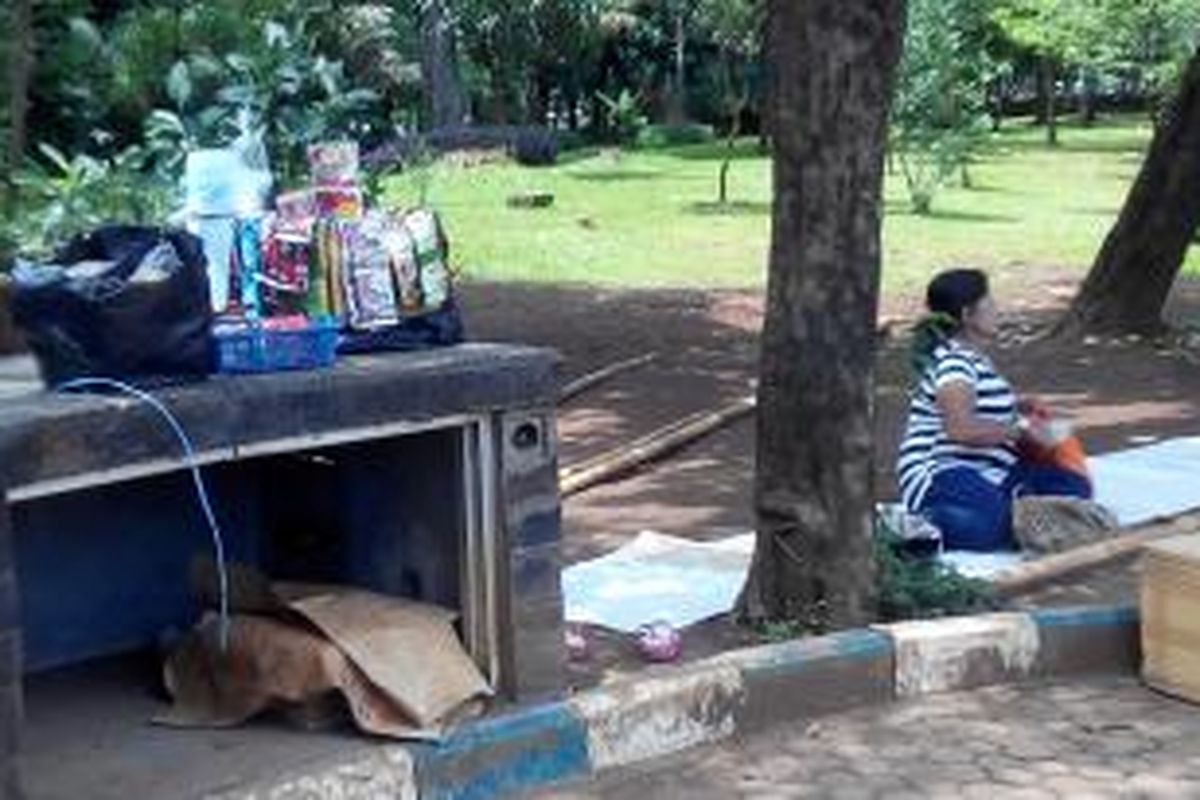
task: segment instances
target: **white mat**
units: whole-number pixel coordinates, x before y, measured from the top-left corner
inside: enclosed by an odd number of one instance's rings
[[[605,557],[568,567],[562,577],[567,619],[630,632],[644,624],[662,620],[681,628],[731,610],[741,589],[752,557],[755,536],[748,533],[708,544],[645,531],[634,540]],[[1200,508],[1200,437],[1178,439],[1095,457],[1090,460],[1097,500],[1114,512],[1122,525],[1131,525]],[[990,578],[1018,564],[1022,555],[1015,553],[988,554],[951,552],[942,555],[943,562],[969,577]]]
[[[1091,457],[1089,464],[1095,486],[1096,500],[1114,512],[1121,525],[1134,525],[1159,517],[1177,515],[1200,507],[1200,436],[1167,440],[1157,444]]]
[[[683,627],[729,611],[733,606],[747,574],[754,547],[754,534],[746,534],[711,543],[701,543],[650,532],[643,532],[632,541],[607,556],[566,568],[562,576],[566,620],[594,624],[629,632],[647,623],[663,621],[677,627]]]
[[[986,580],[994,578],[1018,565],[1025,560],[1021,552],[1007,552],[985,553],[969,551],[945,551],[939,557],[939,561],[965,577]]]

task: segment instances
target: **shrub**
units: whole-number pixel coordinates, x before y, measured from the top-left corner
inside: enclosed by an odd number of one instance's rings
[[[703,144],[711,142],[716,138],[712,126],[695,123],[673,125],[661,124],[648,126],[639,133],[636,146],[646,148],[657,148],[677,146]]]
[[[435,130],[424,134],[415,134],[398,137],[370,152],[363,160],[368,166],[383,169],[403,164],[411,160],[416,153],[427,150],[437,155],[468,150],[504,149],[519,163],[530,166],[544,166],[556,163],[560,147],[558,134],[548,128],[533,126],[473,126]]]
[[[977,613],[993,610],[999,605],[990,585],[985,581],[965,577],[932,558],[919,558],[907,554],[897,538],[885,532],[876,538],[876,555],[879,589],[879,614],[882,621],[931,618]]]

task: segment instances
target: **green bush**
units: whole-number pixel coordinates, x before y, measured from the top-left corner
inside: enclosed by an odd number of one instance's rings
[[[566,152],[583,149],[591,144],[588,139],[581,131],[566,131],[557,131],[556,136],[560,152]]]
[[[714,141],[715,135],[712,126],[695,123],[673,125],[663,124],[650,125],[641,130],[636,141],[638,147],[645,148],[659,148],[677,146],[703,144]]]
[[[41,159],[30,161],[27,168],[15,176],[17,188],[16,206],[0,222],[0,259],[7,263],[18,253],[33,257],[45,257],[73,237],[104,224],[116,223],[139,224],[161,224],[178,200],[174,182],[148,167],[149,152],[139,147],[130,147],[111,158],[100,158],[79,154],[69,158],[51,146],[39,145]]]
[[[998,601],[988,582],[965,577],[932,558],[916,558],[905,553],[899,540],[890,534],[885,533],[876,538],[876,554],[879,588],[879,617],[884,622],[942,617],[991,611],[998,607]]]

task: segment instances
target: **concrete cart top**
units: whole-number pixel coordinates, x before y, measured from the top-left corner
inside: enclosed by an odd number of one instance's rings
[[[426,351],[348,357],[326,370],[245,376],[214,376],[209,380],[153,391],[177,417],[193,441],[201,464],[383,437],[451,424],[497,410],[555,405],[558,359],[554,351],[523,346],[474,343]],[[161,418],[139,401],[117,395],[62,395],[42,391],[29,359],[0,359],[0,477],[11,501],[175,470],[182,466],[180,445]]]

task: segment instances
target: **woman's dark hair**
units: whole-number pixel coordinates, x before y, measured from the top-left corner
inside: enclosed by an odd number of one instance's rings
[[[918,382],[928,367],[937,348],[961,329],[965,312],[972,308],[989,294],[989,283],[986,273],[975,269],[952,269],[940,273],[930,282],[926,294],[927,314],[914,326],[911,356],[914,383]]]

